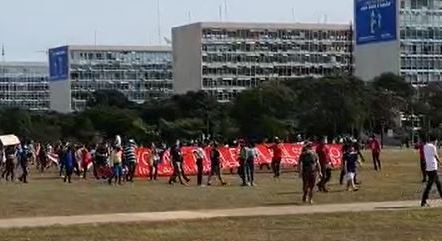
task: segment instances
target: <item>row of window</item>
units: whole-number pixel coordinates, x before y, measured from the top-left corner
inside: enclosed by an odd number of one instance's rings
[[[117,52],[97,51],[88,52],[76,51],[71,52],[71,58],[73,62],[77,62],[82,60],[95,61],[100,61],[104,60],[105,61],[110,60],[128,62],[132,62],[136,61],[141,62],[166,62],[172,60],[172,54],[169,52],[154,52],[132,51],[121,51]]]
[[[400,32],[400,36],[401,40],[407,40],[407,39],[424,41],[429,40],[442,40],[442,28],[417,28],[408,27],[404,28],[401,28]]]
[[[239,51],[244,52],[253,52],[257,51],[266,52],[277,52],[300,51],[329,52],[351,52],[353,48],[351,42],[335,42],[328,44],[322,44],[310,42],[303,43],[277,44],[272,44],[268,43],[264,44],[248,43],[242,43],[211,44],[202,44],[202,51],[207,52],[235,52]]]
[[[285,29],[275,30],[262,30],[240,29],[236,30],[220,29],[203,29],[202,34],[204,39],[212,40],[217,39],[280,39],[284,40],[299,39],[307,39],[330,40],[328,39],[337,40],[347,40],[352,38],[352,32],[350,28],[347,30],[310,30],[306,29],[298,30],[294,29],[294,30]]]
[[[296,66],[298,67],[290,66],[285,67],[271,68],[261,68],[257,67],[247,68],[247,67],[235,69],[226,68],[212,69],[214,68],[203,69],[203,77],[213,76],[232,77],[236,77],[240,76],[245,77],[261,76],[282,77],[289,77],[298,76],[315,75],[328,76],[332,75],[343,74],[348,75],[352,73],[353,69],[350,65],[342,68],[338,68],[318,66]]]
[[[401,68],[404,69],[411,69],[409,70],[418,69],[427,69],[438,70],[442,70],[442,58],[426,57],[402,57],[401,60]]]
[[[409,43],[402,42],[401,45],[401,53],[404,54],[412,54],[433,55],[441,55],[442,53],[442,42],[439,43],[435,42],[431,43],[419,42],[407,42]]]
[[[315,54],[306,53],[304,54],[289,54],[261,55],[248,55],[244,54],[240,55],[224,54],[214,54],[206,55],[202,57],[203,63],[247,63],[251,64],[268,63],[298,63],[302,64],[309,63],[325,63],[338,64],[336,63],[346,64],[350,63],[352,58],[351,58],[350,54],[342,56],[343,55]]]
[[[137,80],[141,81],[145,79],[148,80],[170,80],[174,77],[172,72],[159,71],[141,72],[128,72],[124,71],[114,72],[105,72],[93,71],[95,72],[87,71],[82,71],[80,72],[71,72],[71,79],[74,80]]]

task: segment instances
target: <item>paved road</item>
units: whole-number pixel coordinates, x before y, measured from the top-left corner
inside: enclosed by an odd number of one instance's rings
[[[333,204],[306,206],[283,206],[261,207],[230,209],[182,211],[158,212],[134,213],[122,213],[91,215],[65,216],[4,219],[0,219],[0,228],[12,228],[41,227],[57,225],[63,226],[85,224],[116,223],[139,222],[155,222],[179,220],[206,219],[224,217],[268,216],[285,215],[311,214],[316,213],[360,212],[381,211],[408,210],[418,208],[419,201],[395,201],[393,202],[371,202],[363,203]],[[438,200],[430,202],[432,207],[442,207],[442,202]]]

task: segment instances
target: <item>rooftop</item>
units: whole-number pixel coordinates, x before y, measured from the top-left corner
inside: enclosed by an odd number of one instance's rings
[[[351,23],[347,24],[330,24],[308,23],[270,23],[248,22],[198,22],[194,23],[177,27],[175,28],[188,27],[194,27],[198,26],[200,28],[210,28],[233,29],[252,29],[260,30],[267,29],[271,30],[284,29],[301,29],[324,30],[347,30],[351,28]]]
[[[69,49],[71,50],[88,51],[137,51],[158,52],[171,52],[172,50],[171,46],[165,46],[167,45],[159,46],[136,46],[114,45],[69,45]]]

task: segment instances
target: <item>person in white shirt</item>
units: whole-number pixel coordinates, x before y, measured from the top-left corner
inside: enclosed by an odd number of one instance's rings
[[[246,182],[246,185],[254,186],[256,185],[254,182],[254,170],[255,160],[257,159],[258,155],[254,143],[250,143],[248,148],[246,150],[246,160],[244,169],[244,173]]]
[[[424,153],[426,165],[426,171],[428,178],[427,185],[423,193],[421,204],[422,207],[428,206],[427,201],[429,194],[434,183],[436,184],[440,196],[442,199],[442,188],[438,175],[438,166],[440,162],[436,146],[434,144],[436,140],[434,137],[430,137],[430,140],[424,146]]]
[[[202,143],[198,144],[195,144],[194,155],[196,160],[197,172],[197,184],[198,186],[202,186],[203,172],[203,167],[204,169],[203,163],[205,158],[205,154]]]

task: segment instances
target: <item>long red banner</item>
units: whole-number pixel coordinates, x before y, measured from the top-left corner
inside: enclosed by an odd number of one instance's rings
[[[297,165],[303,146],[299,144],[282,144],[283,156],[281,164],[287,167],[292,167]],[[239,166],[238,160],[239,152],[239,148],[233,148],[223,147],[219,149],[221,156],[221,164],[223,169],[235,168]],[[141,177],[145,177],[149,175],[149,161],[151,157],[151,151],[147,148],[138,148],[137,153],[138,163],[136,171],[136,176]],[[194,154],[195,147],[182,147],[181,151],[183,155],[183,168],[186,174],[192,175],[197,173],[196,164],[196,160]],[[271,161],[274,153],[264,145],[257,145],[258,158],[255,162],[256,165],[265,164],[269,164]],[[334,167],[339,167],[342,159],[342,145],[327,145],[330,159]],[[170,155],[169,151],[166,151],[163,157],[163,159],[158,168],[159,175],[168,176],[174,172],[170,160]],[[204,166],[204,172],[210,172],[210,148],[205,148],[206,156],[203,162]]]

